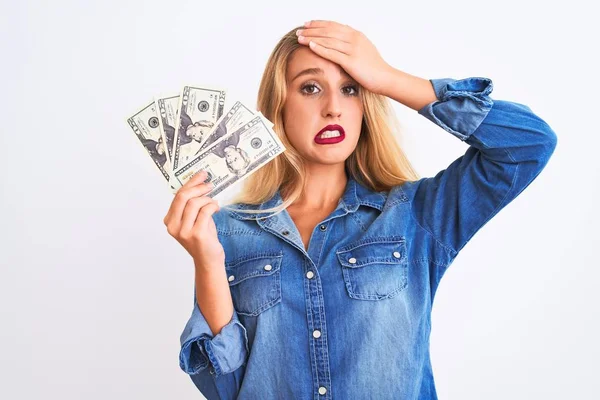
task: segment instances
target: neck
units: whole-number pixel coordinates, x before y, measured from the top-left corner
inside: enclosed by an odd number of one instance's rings
[[[291,205],[295,208],[299,208],[307,210],[319,210],[331,208],[335,208],[344,193],[348,180],[343,163],[336,165],[324,165],[320,164],[307,166],[307,184],[300,198]]]

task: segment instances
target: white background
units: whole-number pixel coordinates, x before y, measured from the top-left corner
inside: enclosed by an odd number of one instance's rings
[[[470,241],[445,275],[434,302],[431,347],[436,386],[440,399],[588,399],[600,391],[597,375],[600,352],[598,316],[600,193],[598,98],[597,21],[582,2],[395,1],[283,2],[121,1],[13,1],[3,1],[0,9],[2,156],[1,180],[0,305],[0,399],[194,399],[203,398],[178,364],[179,336],[190,314],[193,291],[193,265],[187,252],[167,233],[162,221],[173,196],[125,121],[156,94],[178,92],[184,84],[225,85],[230,95],[254,106],[260,77],[272,48],[285,32],[309,19],[333,19],[365,32],[392,66],[425,78],[485,76],[494,80],[492,98],[526,103],[556,131],[559,145],[546,168],[530,187],[496,216]],[[403,129],[402,144],[421,176],[432,176],[466,151],[467,145],[400,103],[394,103]]]

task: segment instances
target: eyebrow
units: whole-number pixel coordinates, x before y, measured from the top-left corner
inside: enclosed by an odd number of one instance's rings
[[[318,68],[308,68],[301,71],[292,79],[292,82],[298,78],[305,75],[321,75],[324,73],[323,69],[316,67]],[[341,68],[341,73],[347,77],[351,78],[351,77],[347,72],[342,69]]]

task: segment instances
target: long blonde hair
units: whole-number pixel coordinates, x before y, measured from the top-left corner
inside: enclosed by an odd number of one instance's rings
[[[280,189],[284,203],[277,207],[261,210],[247,210],[235,208],[238,213],[262,213],[280,212],[298,199],[307,185],[304,160],[288,140],[284,130],[282,112],[287,92],[286,73],[288,62],[293,52],[302,46],[297,40],[296,32],[301,26],[291,30],[280,39],[268,59],[259,88],[257,103],[257,109],[274,124],[274,130],[286,148],[286,150],[244,180],[242,190],[230,203],[258,205],[270,199]],[[395,139],[393,129],[399,126],[396,116],[387,97],[366,90],[361,87],[359,91],[364,110],[360,137],[354,152],[345,161],[346,171],[359,183],[375,191],[389,191],[393,186],[420,179]]]

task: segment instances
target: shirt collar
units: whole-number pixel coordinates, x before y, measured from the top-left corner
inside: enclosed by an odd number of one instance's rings
[[[349,175],[345,190],[338,204],[338,208],[342,208],[348,212],[356,212],[361,205],[367,206],[382,211],[387,197],[387,193],[373,191],[361,184]],[[234,208],[248,210],[262,210],[275,207],[283,203],[279,188],[272,198],[258,205],[242,204],[236,204]],[[275,213],[239,213],[229,208],[231,215],[238,219],[253,219],[262,217],[265,218],[273,215]]]

